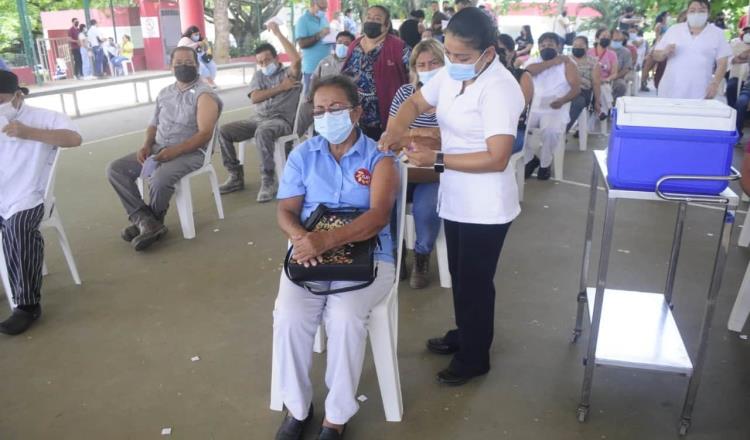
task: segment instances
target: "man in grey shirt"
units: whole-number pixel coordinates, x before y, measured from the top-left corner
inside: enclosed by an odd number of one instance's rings
[[[633,68],[633,60],[630,50],[624,45],[627,39],[626,34],[619,30],[614,30],[612,33],[612,43],[611,47],[616,53],[618,61],[618,73],[612,84],[613,98],[615,100],[620,97],[625,96],[627,92],[627,80]]]
[[[244,170],[238,159],[234,143],[244,141],[254,137],[260,156],[261,187],[257,195],[257,201],[262,203],[272,200],[276,193],[278,186],[274,160],[274,143],[279,137],[291,134],[302,88],[300,83],[301,75],[301,59],[296,49],[280,31],[277,23],[269,22],[268,27],[280,41],[289,57],[291,64],[288,68],[281,65],[275,48],[269,44],[261,44],[255,52],[258,69],[251,80],[248,96],[255,106],[256,112],[251,118],[222,125],[220,131],[221,151],[224,165],[229,173],[229,179],[219,188],[222,194],[230,193],[244,188]]]
[[[157,98],[155,112],[146,132],[146,140],[140,149],[110,163],[107,168],[107,177],[124,206],[131,223],[121,234],[122,238],[131,243],[137,251],[144,250],[164,235],[168,231],[163,221],[176,185],[182,177],[203,166],[207,144],[211,141],[223,106],[222,102],[209,86],[200,80],[198,73],[199,63],[197,53],[189,47],[178,47],[172,51],[170,64],[177,81],[160,92]],[[149,204],[145,202],[135,182],[140,176],[149,183]]]

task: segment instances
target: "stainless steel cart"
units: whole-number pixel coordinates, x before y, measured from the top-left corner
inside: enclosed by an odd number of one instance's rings
[[[595,151],[580,281],[580,290],[577,297],[578,307],[573,340],[574,344],[581,334],[583,317],[587,303],[591,322],[588,349],[584,360],[585,368],[581,397],[577,415],[580,422],[585,422],[589,411],[594,368],[597,364],[682,374],[690,378],[679,425],[679,433],[684,436],[689,429],[692,411],[700,382],[717,295],[719,291],[737,206],[739,202],[738,196],[728,188],[717,196],[707,196],[663,193],[660,189],[664,182],[672,180],[737,180],[740,174],[733,169],[733,175],[712,177],[699,176],[667,176],[658,181],[656,192],[632,191],[610,188],[607,179],[606,151]],[[677,218],[664,293],[644,292],[608,289],[606,284],[614,224],[616,203],[621,199],[676,202],[678,206]],[[672,295],[687,205],[692,202],[724,206],[724,212],[697,350],[691,361],[672,314]],[[588,288],[588,277],[597,193],[600,182],[604,187],[607,198],[600,252],[596,288]]]

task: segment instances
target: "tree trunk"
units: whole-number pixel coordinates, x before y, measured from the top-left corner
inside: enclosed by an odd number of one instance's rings
[[[229,62],[229,41],[230,25],[228,15],[228,6],[229,0],[215,0],[215,7],[213,16],[215,29],[214,58],[217,64],[224,64]]]

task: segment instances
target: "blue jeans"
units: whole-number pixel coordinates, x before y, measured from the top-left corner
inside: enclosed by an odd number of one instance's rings
[[[743,131],[744,123],[747,112],[748,104],[750,104],[750,87],[743,87],[738,98],[737,97],[735,108],[737,112],[736,122],[737,124],[737,130],[738,134],[742,135]]]
[[[517,135],[516,135],[512,149],[512,154],[518,153],[523,149],[525,138],[526,129],[524,126],[523,128],[519,127],[517,130]]]
[[[409,184],[413,186],[412,207],[412,213],[414,218],[416,234],[416,241],[414,251],[420,254],[429,254],[432,250],[440,228],[441,222],[437,212],[437,200],[439,183],[429,183]]]
[[[99,77],[104,75],[104,69],[105,57],[103,48],[100,46],[93,46],[94,60],[94,68],[95,76]]]

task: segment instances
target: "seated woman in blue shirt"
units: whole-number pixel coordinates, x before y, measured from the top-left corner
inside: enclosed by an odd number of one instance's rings
[[[429,283],[428,271],[430,256],[442,222],[437,213],[437,198],[439,186],[439,176],[431,169],[410,169],[409,174],[408,196],[411,200],[416,234],[413,263],[409,283],[411,288],[418,289],[426,288]],[[390,107],[390,118],[395,117],[401,105],[423,85],[427,83],[445,64],[445,56],[442,44],[432,38],[418,43],[412,50],[409,66],[413,81],[404,85],[399,88]],[[440,148],[440,131],[434,108],[420,115],[410,126],[409,135],[405,143],[416,137],[425,140],[429,139],[436,150]],[[407,274],[402,265],[401,277],[405,278]]]
[[[393,156],[378,151],[376,143],[355,126],[362,113],[357,87],[351,79],[337,75],[318,80],[313,89],[313,111],[315,131],[321,134],[294,148],[289,156],[278,191],[278,224],[293,245],[293,258],[305,264],[316,265],[324,252],[351,242],[363,241],[378,235],[380,244],[375,254],[378,270],[375,282],[367,287],[354,291],[324,296],[315,295],[295,284],[282,274],[274,311],[273,349],[280,392],[287,413],[277,434],[276,439],[300,439],[305,425],[311,420],[313,389],[309,376],[315,334],[322,319],[328,336],[326,382],[329,392],[325,402],[325,416],[319,439],[340,439],[347,421],[358,411],[356,393],[364,360],[367,332],[367,321],[371,310],[388,295],[393,285],[395,276],[392,240],[390,233],[391,210],[395,202],[399,179]],[[333,208],[358,208],[366,211],[349,224],[333,231],[307,232],[302,224],[320,204]],[[331,290],[351,284],[351,282],[331,282]]]

